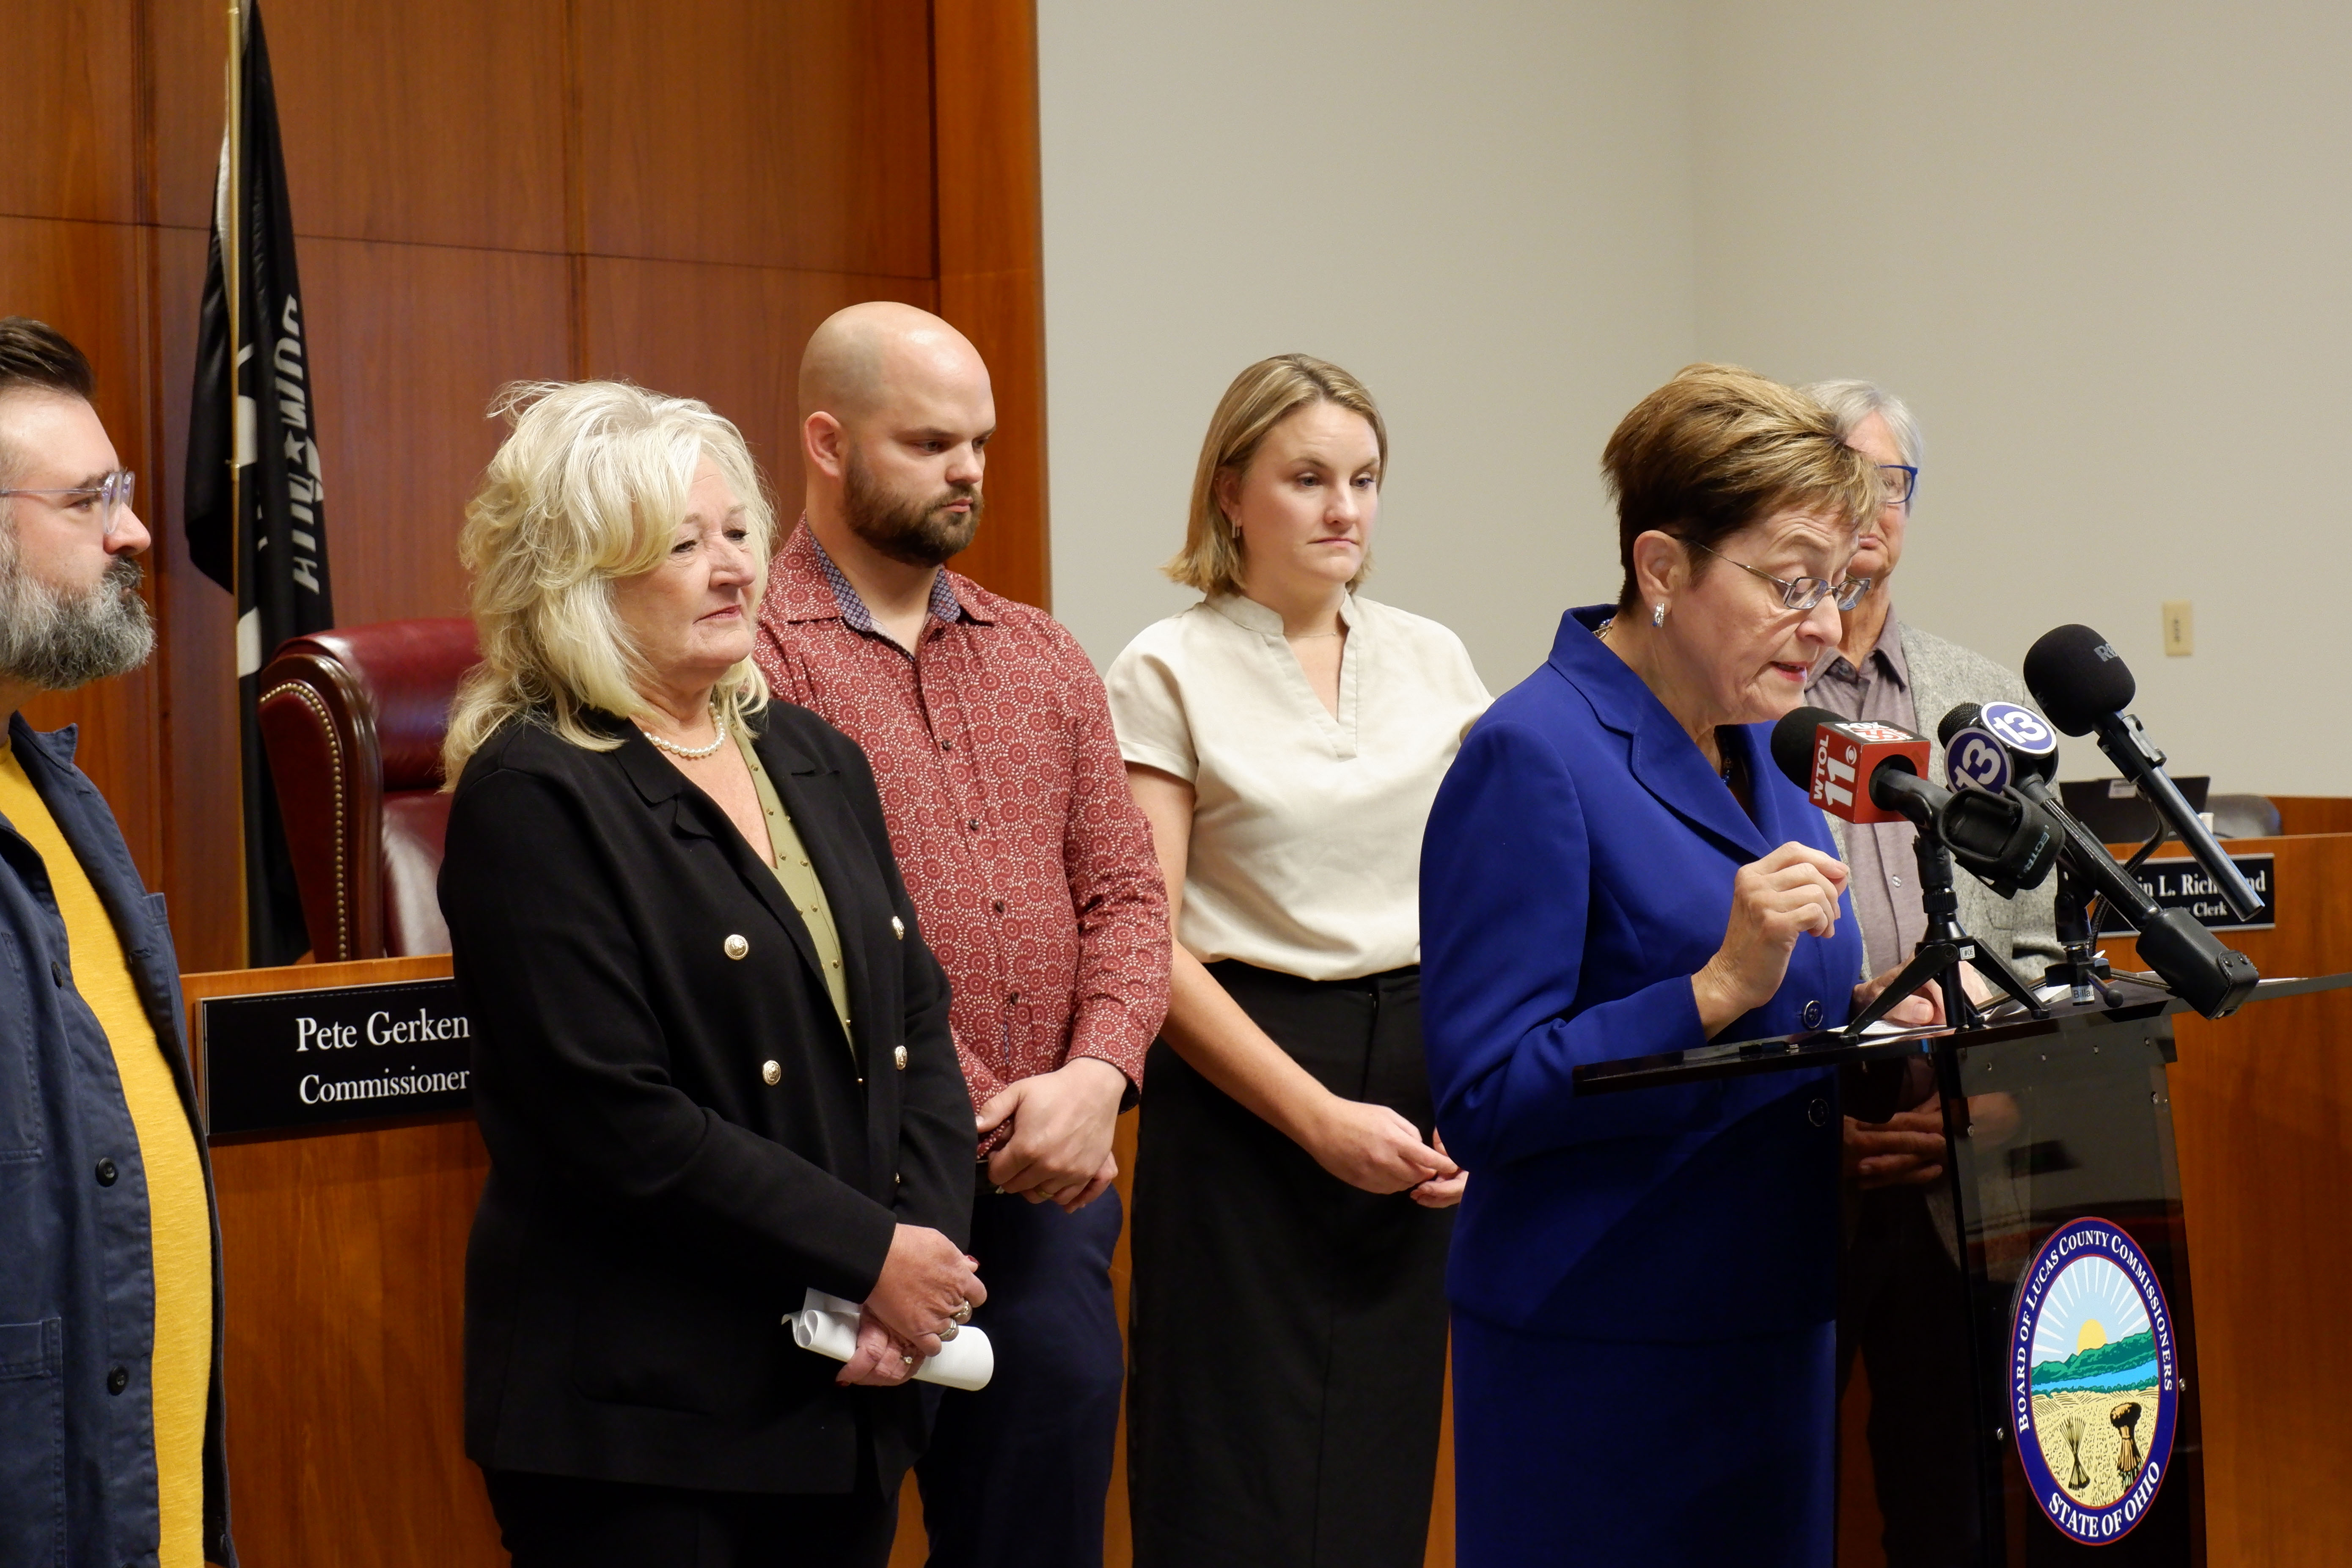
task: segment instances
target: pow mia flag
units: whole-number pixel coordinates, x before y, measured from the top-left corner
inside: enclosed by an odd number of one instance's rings
[[[247,963],[257,966],[289,963],[309,948],[298,891],[257,722],[259,670],[283,640],[333,626],[308,324],[302,308],[272,78],[257,5],[246,0],[236,134],[224,140],[206,283],[202,302],[186,476],[185,526],[192,560],[198,569],[236,595],[236,647],[241,721]],[[235,236],[236,279],[225,278],[223,234]],[[237,149],[236,211],[231,213],[231,147]],[[232,345],[229,291],[237,289],[236,338]]]

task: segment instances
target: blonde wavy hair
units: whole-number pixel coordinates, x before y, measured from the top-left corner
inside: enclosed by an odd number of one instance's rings
[[[1384,421],[1368,389],[1342,367],[1303,353],[1288,353],[1262,360],[1243,370],[1229,386],[1214,412],[1198,459],[1184,546],[1161,570],[1174,582],[1211,595],[1241,594],[1245,562],[1231,520],[1216,494],[1223,475],[1244,473],[1268,433],[1298,408],[1319,403],[1332,404],[1364,417],[1375,436],[1382,480],[1387,473],[1388,442]],[[1348,586],[1353,590],[1370,571],[1370,551]]]
[[[659,565],[686,511],[696,469],[708,456],[740,500],[761,578],[750,591],[756,604],[772,544],[775,513],[742,437],[733,425],[698,400],[663,395],[623,382],[517,383],[503,389],[490,409],[513,426],[467,507],[458,551],[470,577],[470,606],[483,657],[458,687],[443,751],[446,788],[454,787],[469,756],[500,727],[518,718],[542,725],[573,745],[604,752],[622,743],[586,721],[595,710],[629,719],[650,707],[639,692],[652,673],[614,604],[613,584]],[[740,722],[766,706],[768,686],[749,658],[725,672],[712,696],[726,722]]]

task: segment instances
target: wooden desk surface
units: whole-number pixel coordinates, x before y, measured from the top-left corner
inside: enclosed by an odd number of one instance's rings
[[[2352,1559],[2352,1429],[2336,1415],[2352,1404],[2352,992],[2259,1005],[2220,1023],[2185,1015],[2175,1021],[2179,1060],[2169,1075],[2191,1268],[2206,1451],[2208,1556],[2210,1563],[2321,1568]],[[2234,854],[2274,854],[2281,921],[2275,930],[2218,933],[2273,979],[2352,970],[2352,832],[2325,835],[2229,842]],[[2129,940],[2105,944],[2117,967],[2141,967]]]
[[[249,1134],[212,1146],[226,1285],[226,1373],[232,1517],[241,1558],[251,1568],[335,1563],[349,1568],[495,1568],[507,1563],[478,1475],[462,1450],[463,1255],[488,1158],[468,1111],[353,1124],[331,1131]],[[447,976],[451,960],[441,955],[184,975],[193,1043],[202,998]]]

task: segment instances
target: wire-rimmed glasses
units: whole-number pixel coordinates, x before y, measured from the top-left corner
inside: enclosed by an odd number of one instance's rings
[[[1787,581],[1728,557],[1706,546],[1685,541],[1690,548],[1696,549],[1747,572],[1780,589],[1783,606],[1794,611],[1811,612],[1825,598],[1832,598],[1836,608],[1842,612],[1852,610],[1871,585],[1873,579],[1848,577],[1836,584],[1822,577],[1803,576]]]
[[[104,474],[97,485],[60,489],[0,489],[0,497],[27,497],[42,499],[66,511],[87,518],[93,516],[99,521],[102,537],[110,540],[117,531],[121,518],[131,510],[136,474],[124,468]]]

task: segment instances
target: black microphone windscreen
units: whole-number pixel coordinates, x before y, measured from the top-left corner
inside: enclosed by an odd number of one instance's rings
[[[1843,722],[1843,716],[1821,707],[1800,707],[1778,721],[1771,737],[1771,752],[1775,762],[1784,774],[1801,788],[1811,790],[1812,781],[1814,743],[1820,724]]]
[[[1948,748],[1957,733],[1963,729],[1978,723],[1983,713],[1983,705],[1974,702],[1966,702],[1955,707],[1944,716],[1938,726],[1937,736],[1940,744]]]
[[[2128,707],[2136,694],[2136,682],[2125,662],[2103,636],[2088,626],[2073,624],[2053,629],[2040,638],[2028,652],[2022,668],[2025,681],[2046,717],[2063,733],[2075,736],[2088,734],[2100,718]]]

